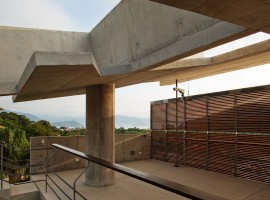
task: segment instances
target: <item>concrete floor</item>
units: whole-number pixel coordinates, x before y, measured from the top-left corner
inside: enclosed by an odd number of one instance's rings
[[[270,185],[246,180],[241,178],[238,178],[198,169],[185,167],[173,167],[173,164],[154,160],[142,160],[144,161],[139,161],[124,163],[124,165],[142,171],[170,180],[201,190],[229,199],[238,200],[270,200]],[[114,200],[139,200],[137,199],[146,200],[165,200],[187,199],[171,193],[134,179],[122,174],[116,173],[116,182],[113,186],[96,188],[86,186],[84,183],[84,174],[79,180],[77,184],[77,190],[81,193],[88,199],[92,199],[105,200],[109,199]],[[83,169],[59,172],[60,175],[71,184],[75,178]],[[55,178],[57,180],[57,184],[68,193],[71,198],[72,196],[72,191],[66,186]],[[49,189],[45,195],[47,199],[56,199]],[[44,181],[37,184],[43,192],[45,188]],[[44,175],[37,175],[33,177],[35,180],[44,178]],[[61,199],[67,199],[65,196],[61,195]],[[82,199],[78,197],[77,199]]]

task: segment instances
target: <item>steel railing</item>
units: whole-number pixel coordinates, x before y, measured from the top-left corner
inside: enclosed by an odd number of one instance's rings
[[[50,173],[54,174],[54,175],[73,191],[73,199],[75,200],[76,198],[76,194],[78,194],[82,199],[87,200],[81,193],[76,190],[76,184],[80,177],[84,174],[88,167],[88,164],[87,166],[83,171],[83,172],[79,174],[80,175],[76,177],[72,185],[70,184],[65,180],[58,174],[54,171],[53,167],[51,167],[48,163],[49,161],[57,151],[57,149],[53,149],[55,150],[50,154],[46,160],[45,165],[45,190],[47,193],[49,187],[52,191],[58,198],[59,199],[61,199],[59,193],[58,195],[55,189],[54,189],[53,185],[56,186],[61,192],[63,194],[67,197],[65,198],[72,200],[72,198],[63,190],[49,174]],[[48,181],[48,179],[54,184],[52,185],[50,185]]]
[[[171,192],[187,198],[197,200],[201,199],[218,200],[224,199],[224,198],[199,190],[180,184],[158,177],[136,170],[122,165],[117,164],[95,157],[91,156],[79,151],[57,144],[51,144],[56,150],[47,158],[46,165],[49,159],[51,159],[57,150],[61,150],[81,158],[86,160],[86,161],[95,163],[104,167],[108,168],[126,175],[144,182],[155,186]],[[76,183],[80,176],[86,171],[88,167],[86,167],[84,171],[74,180],[73,186],[69,184],[62,178],[57,174],[58,178],[61,180],[73,190],[73,198],[76,199],[76,194],[79,194],[83,199],[87,199],[81,195],[76,189]],[[48,179],[53,180],[50,176],[48,171],[46,171],[46,191],[48,185],[52,189],[56,196],[60,199],[60,196],[55,191],[52,186],[48,183]],[[68,199],[71,199],[65,191],[58,187],[62,193],[63,192]],[[47,169],[51,169],[50,166],[46,166],[46,170]],[[55,182],[52,181],[56,186]],[[54,171],[53,174],[56,174]]]
[[[196,200],[199,199],[220,200],[224,198],[199,190],[180,184],[158,177],[118,164],[112,163],[108,161],[95,157],[86,154],[70,148],[57,144],[53,144],[54,150],[46,159],[43,164],[44,166],[45,180],[40,180],[17,183],[15,184],[24,184],[36,182],[45,181],[45,189],[47,193],[49,187],[59,200],[61,195],[57,193],[57,189],[62,193],[63,193],[66,199],[75,200],[78,194],[83,200],[88,199],[80,193],[76,188],[76,184],[79,179],[85,172],[88,168],[90,162],[103,166],[131,177],[163,189],[187,198]],[[80,158],[88,161],[88,165],[74,180],[72,184],[69,183],[65,180],[57,173],[55,171],[53,167],[48,164],[50,159],[52,159],[55,154],[59,149]],[[1,172],[9,174],[9,169],[19,167],[23,166],[17,166],[12,165],[12,162],[17,162],[5,157],[4,154],[4,148],[11,148],[11,147],[2,142],[0,143],[1,149]],[[52,174],[66,185],[73,191],[73,198],[57,183],[55,179],[51,176]],[[37,149],[29,149],[25,151],[51,149],[53,148],[39,148]],[[9,181],[4,180],[2,175],[1,182],[1,188],[3,188],[3,182],[9,183]],[[25,167],[29,167],[33,165],[22,165]],[[30,162],[30,159],[25,159],[29,162]]]
[[[29,147],[25,148],[15,147],[6,143],[2,141],[0,141],[0,152],[1,150],[0,157],[0,174],[1,172],[0,181],[0,189],[3,189],[3,182],[7,182],[6,183],[18,185],[19,184],[24,184],[36,182],[45,181],[43,178],[43,180],[29,181],[25,180],[25,181],[21,180],[15,181],[16,182],[10,180],[11,177],[22,176],[29,177],[30,179],[31,172],[30,174],[30,169],[31,167],[44,166],[44,159],[41,160],[40,159],[32,159],[28,158],[19,160],[13,160],[6,156],[10,156],[10,152],[14,153],[15,151],[26,152],[37,151],[41,150],[52,149],[53,148],[33,148],[29,149]],[[30,164],[32,160],[36,160],[34,161],[40,160],[40,161],[42,163],[36,164]],[[9,177],[8,181],[3,178],[8,175]],[[24,171],[20,173],[15,173],[19,170]],[[44,174],[44,169],[43,172]]]

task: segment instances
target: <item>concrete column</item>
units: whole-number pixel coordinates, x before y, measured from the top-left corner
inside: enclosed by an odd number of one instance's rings
[[[87,131],[86,153],[93,156],[112,162],[114,162],[115,158],[114,140],[115,128],[115,115],[114,106],[115,93],[114,95],[115,85],[113,84],[106,84],[104,85],[100,85],[90,86],[86,88],[86,133]],[[88,170],[86,172],[86,184],[92,186],[105,186],[110,185],[114,183],[114,171],[109,169],[90,162]]]

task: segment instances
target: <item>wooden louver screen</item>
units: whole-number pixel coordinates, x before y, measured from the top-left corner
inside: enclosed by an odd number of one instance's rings
[[[175,99],[160,102],[152,103],[151,108],[151,123],[152,145],[152,158],[174,163],[177,162],[181,165],[194,167],[253,180],[270,183],[270,90],[253,91],[249,92],[244,92],[237,94],[223,94],[188,97],[183,102],[181,98],[178,101],[178,128],[176,132],[176,106]]]

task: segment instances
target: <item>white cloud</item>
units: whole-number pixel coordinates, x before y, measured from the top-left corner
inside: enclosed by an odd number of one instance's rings
[[[63,30],[72,30],[76,25],[69,16],[65,12],[61,6],[56,3],[56,1],[50,0],[0,0],[0,23],[1,25],[21,27],[36,28],[46,29]]]

